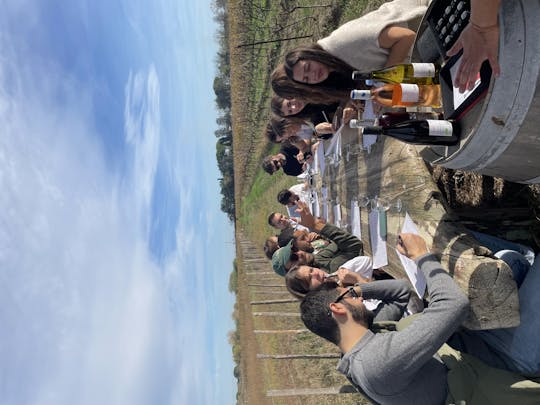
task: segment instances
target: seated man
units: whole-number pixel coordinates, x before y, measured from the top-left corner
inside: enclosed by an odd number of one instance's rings
[[[305,264],[321,268],[329,272],[334,272],[344,263],[354,257],[363,255],[363,246],[362,241],[355,236],[348,232],[331,224],[325,223],[322,219],[314,217],[310,212],[308,207],[301,202],[297,202],[302,218],[301,223],[315,232],[319,234],[332,243],[321,249],[315,254],[304,251],[298,241],[296,241],[296,247],[293,246],[294,241],[292,240],[285,246],[277,250],[272,257],[272,265],[275,272],[283,277],[292,266]]]
[[[277,244],[279,247],[283,247],[293,240],[293,246],[299,250],[302,250],[306,252],[315,254],[322,249],[333,243],[325,239],[320,235],[315,232],[309,232],[306,230],[294,230],[291,228],[287,228],[280,233],[277,238]],[[337,251],[337,245],[331,248]]]
[[[278,241],[278,237],[277,235],[273,235],[269,237],[268,237],[265,242],[263,246],[263,250],[265,254],[266,257],[271,260],[274,253],[277,249],[279,249]]]
[[[292,228],[294,230],[304,230],[309,231],[309,229],[299,223],[297,218],[293,219],[286,216],[280,213],[272,212],[268,218],[268,224],[273,227],[282,231],[288,228]]]
[[[290,217],[300,217],[297,211],[297,201],[301,201],[309,206],[310,202],[310,197],[305,185],[303,184],[298,184],[293,186],[288,189],[284,189],[279,192],[277,196],[277,199],[279,203],[286,206]]]
[[[300,152],[298,148],[288,143],[284,143],[277,154],[265,157],[262,164],[263,169],[269,174],[271,175],[282,168],[285,174],[292,176],[296,176],[304,172],[306,168],[304,163],[300,163],[296,157]]]
[[[374,315],[363,306],[363,298],[374,298],[368,284],[359,287],[339,288],[324,285],[319,289],[308,293],[301,305],[301,315],[306,328],[337,345],[344,354],[337,367],[359,390],[372,401],[379,404],[408,404],[421,405],[444,404],[448,393],[455,402],[465,398],[456,397],[456,382],[465,384],[472,379],[469,389],[459,392],[470,400],[472,391],[483,385],[476,385],[474,378],[489,378],[490,374],[479,375],[473,371],[460,380],[455,378],[466,369],[454,363],[467,362],[468,366],[479,365],[502,375],[509,374],[486,366],[474,357],[455,358],[450,362],[447,354],[436,356],[437,352],[458,328],[467,315],[468,300],[447,272],[443,270],[435,256],[429,253],[425,242],[419,235],[401,234],[397,248],[403,254],[416,261],[426,278],[428,291],[431,297],[429,306],[404,329],[392,332],[374,334],[370,329]],[[531,376],[540,376],[540,350],[536,340],[540,323],[538,312],[532,305],[538,305],[538,294],[529,296],[530,304],[521,301],[521,290],[528,285],[537,286],[540,274],[532,269],[527,275],[520,290],[522,325],[517,328],[501,330],[511,335],[500,348],[492,347],[492,354],[506,346],[504,352],[506,363],[505,369]],[[506,404],[509,397],[500,401],[491,391],[496,392],[497,386],[488,384],[489,389],[482,391],[481,399],[489,396],[489,400],[466,402],[473,404]],[[513,403],[534,404],[540,397],[539,385],[529,381],[529,388],[520,392],[528,396],[527,401]],[[508,385],[504,395],[515,394],[519,387],[515,385]],[[453,371],[452,378],[448,378],[449,368]],[[473,345],[469,354],[476,355]],[[482,331],[487,334],[495,331]]]

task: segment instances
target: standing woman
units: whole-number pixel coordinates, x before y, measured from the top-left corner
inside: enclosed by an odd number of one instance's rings
[[[287,99],[297,98],[310,103],[330,103],[348,98],[350,90],[355,86],[351,78],[352,70],[367,72],[407,61],[415,38],[415,32],[431,0],[395,0],[384,4],[376,10],[341,26],[327,37],[320,40],[315,44],[297,48],[288,53],[285,58],[285,63],[277,67],[272,74],[272,86],[276,94]]]

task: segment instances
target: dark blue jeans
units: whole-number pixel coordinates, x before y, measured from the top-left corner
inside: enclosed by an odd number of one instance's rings
[[[496,257],[506,262],[511,269],[518,288],[520,287],[534,260],[534,252],[529,248],[523,245],[505,240],[479,232],[469,231],[478,241],[482,245],[486,247],[492,251]]]
[[[480,233],[476,232],[471,232],[480,243],[494,252],[496,256],[505,261],[511,268],[519,288],[518,292],[520,308],[520,326],[513,328],[486,330],[477,332],[485,342],[500,353],[504,354],[505,363],[510,370],[529,376],[540,376],[540,292],[540,254],[534,259],[534,252],[525,246]]]

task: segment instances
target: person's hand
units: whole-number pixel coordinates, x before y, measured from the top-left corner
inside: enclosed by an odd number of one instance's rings
[[[337,275],[336,277],[339,282],[338,284],[342,286],[348,286],[353,285],[357,283],[361,283],[366,281],[360,275],[345,268],[339,268],[336,273]]]
[[[461,57],[461,62],[456,75],[454,86],[459,87],[459,91],[462,93],[467,89],[471,90],[474,86],[481,66],[484,60],[488,60],[492,69],[493,73],[497,78],[500,74],[500,67],[498,61],[499,29],[498,23],[484,29],[469,22],[454,45],[448,50],[447,55],[452,56],[456,54],[463,48],[463,53]]]
[[[307,240],[308,242],[312,242],[318,238],[320,236],[315,232],[309,232],[307,236]]]
[[[347,102],[346,107],[349,107],[354,109],[359,113],[363,113],[365,109],[365,101],[363,100],[351,100]]]
[[[316,220],[315,218],[311,213],[308,207],[305,203],[301,201],[297,201],[297,207],[296,212],[300,214],[300,219],[299,223],[304,226],[305,226],[310,229],[314,229],[315,227]]]
[[[346,107],[348,108],[344,108],[342,116],[342,120],[343,124],[348,124],[351,119],[359,117],[358,116],[358,112],[354,109],[350,107]]]
[[[402,233],[398,235],[397,250],[402,254],[408,257],[413,260],[429,252],[425,240],[420,236],[416,234],[406,233]]]
[[[315,126],[315,132],[322,135],[323,134],[333,133],[332,124],[327,122],[323,122],[318,124]]]
[[[301,163],[305,162],[304,161],[304,154],[303,152],[299,152],[296,156],[296,159]]]
[[[372,109],[375,116],[380,116],[382,113],[383,107],[381,104],[374,102],[372,104]]]

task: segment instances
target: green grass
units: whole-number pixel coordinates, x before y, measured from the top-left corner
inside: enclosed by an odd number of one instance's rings
[[[285,207],[278,203],[276,197],[279,191],[296,183],[294,178],[281,173],[277,173],[271,176],[261,169],[256,175],[252,186],[249,193],[242,201],[239,207],[240,210],[239,221],[243,229],[245,229],[251,240],[260,246],[268,236],[275,233],[275,229],[271,228],[267,222],[268,215],[272,212],[286,212]]]

